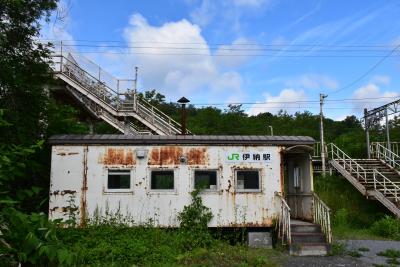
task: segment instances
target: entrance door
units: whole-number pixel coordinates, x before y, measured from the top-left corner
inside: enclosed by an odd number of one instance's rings
[[[291,217],[297,219],[308,220],[312,220],[312,182],[311,161],[308,153],[296,153],[286,153],[284,157],[285,171],[285,188],[287,201],[291,211]]]

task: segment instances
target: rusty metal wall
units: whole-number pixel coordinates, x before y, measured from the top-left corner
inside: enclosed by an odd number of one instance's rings
[[[275,191],[281,192],[281,147],[275,146],[94,146],[52,146],[52,158],[49,215],[50,219],[62,218],[68,219],[70,200],[71,195],[79,211],[78,217],[81,224],[85,223],[85,218],[92,217],[96,213],[104,214],[107,209],[113,212],[119,211],[124,215],[133,217],[135,224],[142,224],[150,222],[157,226],[168,227],[180,226],[176,216],[191,200],[190,193],[194,187],[194,169],[209,169],[218,170],[218,191],[202,193],[203,202],[206,206],[210,207],[214,216],[209,226],[214,227],[248,226],[255,227],[267,227],[272,226],[272,220],[279,214],[279,201],[274,194]],[[261,192],[236,192],[235,187],[235,173],[236,169],[259,169],[261,176]],[[175,171],[175,191],[150,191],[150,176],[151,170],[170,169]],[[131,169],[131,179],[132,189],[119,192],[112,192],[107,189],[107,177],[108,169]],[[270,162],[240,162],[228,162],[226,156],[233,153],[249,153],[270,154]],[[136,153],[144,153],[145,158],[138,158]]]

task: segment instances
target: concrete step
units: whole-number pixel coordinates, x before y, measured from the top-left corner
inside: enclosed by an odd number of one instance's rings
[[[295,243],[321,243],[325,242],[325,236],[321,233],[292,233],[291,238],[292,236],[292,242]]]
[[[325,256],[329,253],[330,249],[330,245],[329,245],[325,243],[295,243],[291,245],[290,244],[289,251],[290,255],[299,256]]]
[[[306,225],[296,224],[291,224],[291,232],[294,233],[321,233],[321,228],[319,225],[313,224]]]

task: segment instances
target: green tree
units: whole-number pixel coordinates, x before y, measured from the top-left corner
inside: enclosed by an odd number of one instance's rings
[[[56,8],[56,0],[0,0],[0,107],[7,110],[5,117],[7,121],[11,123],[13,127],[2,132],[0,140],[9,142],[31,144],[37,140],[43,132],[46,110],[48,99],[48,94],[45,89],[52,81],[48,63],[50,54],[49,45],[36,41],[40,30],[40,19],[48,20],[51,11]]]

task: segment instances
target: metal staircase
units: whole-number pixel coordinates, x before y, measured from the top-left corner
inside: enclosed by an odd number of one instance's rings
[[[312,222],[295,219],[291,219],[290,209],[284,197],[276,191],[274,195],[280,199],[280,213],[277,219],[276,226],[277,236],[283,244],[281,245],[288,245],[290,254],[298,256],[323,256],[328,254],[330,249],[330,245],[332,242],[332,235],[330,217],[330,208],[314,193],[312,193],[312,206],[313,213],[312,218]]]
[[[359,191],[364,195],[370,198],[378,200],[394,214],[400,218],[400,174],[398,170],[400,167],[400,157],[380,144],[373,144],[371,148],[373,152],[373,159],[353,159],[331,142],[327,147],[330,164],[354,186]]]
[[[97,118],[103,120],[124,134],[147,134],[170,135],[180,134],[181,130],[180,124],[164,113],[143,99],[138,98],[136,90],[136,80],[117,79],[106,72],[99,66],[78,54],[66,53],[58,55],[54,55],[52,67],[54,72],[54,76],[65,84],[66,91],[84,107],[89,112]],[[138,122],[148,130],[141,129],[131,121]]]

